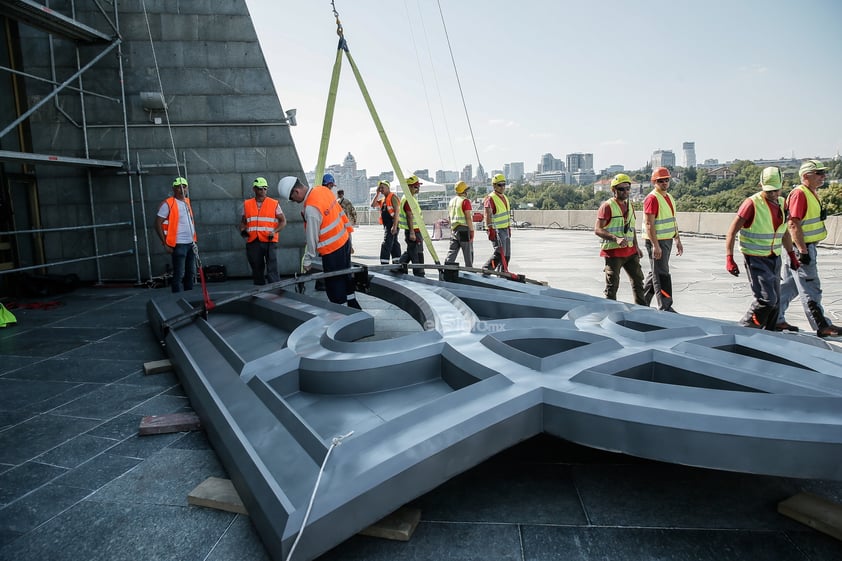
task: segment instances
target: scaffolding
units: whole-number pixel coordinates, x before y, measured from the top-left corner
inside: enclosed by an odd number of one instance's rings
[[[13,132],[17,132],[17,142],[19,151],[0,149],[0,163],[4,167],[4,177],[24,177],[34,184],[37,177],[33,169],[42,166],[70,166],[86,170],[90,223],[61,228],[41,228],[37,196],[31,207],[33,228],[19,229],[12,218],[0,232],[0,275],[29,271],[95,259],[97,283],[103,282],[100,260],[119,256],[134,255],[136,282],[141,283],[141,270],[138,247],[138,228],[135,215],[134,186],[133,177],[139,177],[142,172],[138,157],[134,169],[131,161],[123,68],[122,43],[119,27],[118,1],[114,0],[111,14],[107,13],[98,0],[81,0],[93,5],[107,24],[107,33],[74,19],[77,12],[77,0],[63,2],[70,14],[65,15],[50,8],[48,0],[44,4],[29,0],[0,0],[0,16],[5,16],[5,33],[9,50],[9,66],[0,66],[9,76],[15,100],[13,120],[6,124],[0,123],[0,143]],[[50,101],[58,113],[81,132],[84,147],[80,156],[35,153],[27,148],[30,144],[27,120]],[[92,97],[101,98],[120,104],[122,111],[122,134],[125,160],[105,160],[91,157],[88,139],[89,127],[86,112],[86,100]],[[97,223],[91,170],[112,170],[126,177],[131,209],[130,221]],[[38,76],[19,69],[13,52],[22,50],[20,36],[11,32],[13,22],[22,23],[48,34],[50,60],[48,65],[50,77]],[[71,230],[92,230],[93,255],[50,261],[45,256],[43,234]],[[83,76],[108,54],[117,54],[120,90],[116,97],[85,89]],[[74,43],[76,67],[70,77],[58,79],[54,41],[57,37]],[[97,234],[102,229],[131,227],[132,234],[129,247],[115,251],[102,252]],[[21,77],[51,85],[51,91],[29,106]],[[57,96],[63,92],[78,92],[80,118],[78,122],[62,108]],[[22,265],[19,236],[31,236],[34,265]],[[83,64],[79,46],[94,47],[97,53]],[[148,237],[144,220],[143,233],[146,244],[148,274],[151,278]],[[9,173],[5,168],[6,163],[21,164],[21,174]],[[2,185],[9,204],[13,202],[9,185]],[[141,204],[144,208],[142,183],[139,179]]]

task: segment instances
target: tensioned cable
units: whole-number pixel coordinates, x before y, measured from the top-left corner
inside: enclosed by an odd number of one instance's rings
[[[464,94],[461,84],[461,82],[453,53],[446,25],[441,7],[440,0],[437,0],[437,3],[448,47],[462,102],[473,145],[477,159],[478,166],[482,167],[470,119],[468,112]]]
[[[177,176],[182,176],[175,145],[173,133],[169,118],[167,104],[164,95],[161,77],[149,21],[145,0],[141,0],[152,53],[153,61],[159,88],[164,108],[163,108],[165,116],[175,163],[176,167]]]

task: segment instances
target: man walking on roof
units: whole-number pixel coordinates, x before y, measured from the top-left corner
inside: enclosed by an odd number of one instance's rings
[[[390,191],[390,182],[382,179],[378,184],[376,192],[370,204],[371,208],[380,208],[380,216],[379,220],[384,228],[384,235],[380,251],[380,264],[389,264],[389,259],[391,255],[392,263],[398,263],[401,255],[401,248],[398,240],[396,231],[393,232],[393,227],[396,222],[399,209],[398,200],[395,194]]]
[[[784,270],[781,288],[780,305],[776,327],[778,331],[797,331],[797,327],[788,324],[785,319],[785,313],[791,301],[799,295],[809,323],[819,337],[837,337],[842,335],[842,330],[831,323],[825,315],[822,305],[822,291],[817,266],[817,244],[828,236],[825,224],[826,212],[818,198],[818,189],[824,184],[827,168],[820,160],[808,160],[800,166],[799,173],[802,182],[790,192],[786,200],[786,211],[788,219],[788,228],[801,265],[797,271]]]
[[[316,256],[321,256],[323,272],[327,273],[350,268],[350,225],[346,216],[331,190],[325,186],[307,187],[296,177],[288,176],[281,179],[278,185],[279,195],[282,199],[304,204],[303,216],[305,225],[306,248],[302,264],[305,273],[310,271]],[[325,278],[325,288],[329,301],[339,304],[346,304],[350,307],[360,309],[355,294],[354,282],[350,274],[346,274]]]
[[[172,271],[172,278],[171,289],[173,293],[192,290],[196,273],[196,255],[194,245],[197,239],[190,200],[187,196],[188,182],[184,177],[176,177],[172,184],[173,195],[162,202],[158,210],[155,229],[164,246],[167,253],[171,255]]]
[[[506,185],[506,177],[502,174],[497,174],[492,177],[493,192],[485,197],[484,204],[485,222],[488,238],[491,242],[494,250],[493,254],[482,267],[486,269],[503,271],[507,269],[511,256],[510,202],[504,193]]]
[[[669,267],[669,260],[674,242],[677,256],[682,255],[683,251],[675,216],[676,206],[674,199],[668,192],[671,176],[668,168],[660,167],[652,171],[651,180],[654,188],[644,200],[644,225],[643,234],[646,239],[645,243],[650,262],[650,270],[647,275],[644,285],[645,304],[649,306],[653,297],[657,299],[659,310],[675,312],[673,308],[672,282]]]
[[[398,229],[405,230],[405,237],[406,249],[399,259],[400,263],[424,264],[423,239],[419,226],[422,222],[419,217],[414,216],[411,206],[408,201],[408,196],[401,197],[398,222],[392,225],[392,234],[397,235]],[[405,179],[411,196],[416,197],[420,190],[422,183],[417,176],[412,175]],[[413,275],[421,277],[425,277],[424,268],[413,268]]]
[[[611,182],[611,186],[614,196],[599,207],[594,232],[602,241],[600,255],[605,258],[604,274],[606,284],[604,294],[607,299],[616,300],[620,281],[620,269],[625,270],[631,282],[635,304],[646,305],[643,286],[644,278],[639,259],[644,255],[636,239],[635,213],[630,201],[631,178],[627,174],[621,173],[614,176]]]
[[[465,267],[473,267],[473,248],[474,230],[471,201],[468,197],[470,187],[463,181],[459,181],[455,186],[456,195],[449,201],[448,210],[451,232],[451,237],[448,255],[445,260],[445,264],[456,263],[456,259],[461,248],[464,259]]]
[[[734,276],[739,276],[739,268],[733,258],[733,250],[735,239],[739,231],[740,250],[744,256],[746,272],[755,300],[740,322],[743,326],[774,331],[777,320],[780,295],[781,251],[783,246],[789,256],[789,266],[796,271],[801,266],[793,249],[784,214],[784,200],[781,196],[782,180],[780,170],[774,166],[762,169],[760,181],[761,191],[746,199],[741,205],[726,235],[726,270]]]
[[[240,227],[241,236],[246,240],[246,255],[252,271],[254,285],[264,285],[268,282],[272,283],[280,281],[277,263],[277,245],[279,233],[286,225],[286,219],[278,200],[267,196],[268,184],[265,178],[257,177],[253,183],[253,197],[244,201]]]

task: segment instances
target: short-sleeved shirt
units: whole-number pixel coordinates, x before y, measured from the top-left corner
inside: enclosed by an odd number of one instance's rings
[[[659,209],[659,203],[657,198],[654,194],[650,193],[644,200],[643,207],[645,214],[653,215],[657,216]],[[672,205],[670,198],[664,197],[673,213],[674,215],[675,211]]]
[[[800,189],[794,189],[790,194],[787,200],[786,207],[789,218],[794,218],[799,220],[803,220],[807,213],[808,203],[805,193]]]
[[[412,216],[413,216],[413,228],[415,232],[420,232],[420,229],[417,224],[418,223],[414,220],[414,216],[411,209],[410,205],[408,201],[404,201],[403,209],[407,217]]]
[[[755,214],[755,206],[751,198],[747,198],[741,205],[736,213],[744,220],[743,228],[751,228]],[[779,205],[773,202],[765,201],[770,210],[775,231],[776,231],[783,221],[782,214]]]
[[[187,203],[174,197],[172,198],[178,206],[178,221],[176,233],[176,244],[186,244],[193,243],[193,225],[189,213]],[[163,219],[168,219],[170,212],[170,208],[166,199],[161,205],[156,215]]]
[[[629,257],[637,252],[636,246],[631,245],[624,247],[619,247],[614,249],[602,250],[600,252],[600,256],[607,257]],[[605,202],[599,207],[597,216],[598,220],[606,222],[606,225],[612,218],[612,212],[610,200]],[[628,239],[630,244],[634,239],[634,233],[632,232]],[[628,205],[626,202],[626,212],[628,212]]]

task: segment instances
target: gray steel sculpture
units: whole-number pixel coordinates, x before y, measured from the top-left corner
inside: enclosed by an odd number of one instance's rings
[[[555,289],[463,273],[452,283],[401,275],[372,275],[371,294],[399,306],[419,322],[419,332],[389,342],[365,340],[374,334],[374,319],[367,314],[287,291],[254,295],[217,307],[206,317],[165,330],[166,321],[190,309],[190,303],[168,295],[149,301],[153,329],[160,335],[216,450],[243,499],[273,560],[284,560],[300,530],[325,454],[332,451],[293,559],[314,558],[409,501],[518,442],[544,432],[585,445],[670,462],[727,470],[808,478],[842,479],[842,362],[826,343],[814,337],[786,336],[604,300]],[[333,450],[333,438],[353,432]]]

